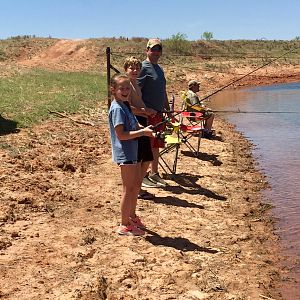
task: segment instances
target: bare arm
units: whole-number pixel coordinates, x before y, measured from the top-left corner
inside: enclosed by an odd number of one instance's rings
[[[145,117],[155,115],[157,112],[154,110],[150,108],[145,107],[141,107],[141,108],[131,105],[132,112],[136,115],[140,116],[144,116]]]
[[[131,85],[131,92],[130,103],[132,111],[135,115],[141,116],[145,117],[155,115],[157,112],[155,110],[146,107],[141,97],[141,92],[137,92],[141,90],[140,89],[139,86],[135,86],[134,82],[132,82]]]
[[[150,126],[136,130],[137,131],[124,131],[124,126],[121,124],[115,127],[116,134],[119,140],[128,140],[136,138],[143,136],[153,137],[156,135],[150,127],[152,126]]]

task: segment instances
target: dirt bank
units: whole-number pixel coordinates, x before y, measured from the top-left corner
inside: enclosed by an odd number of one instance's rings
[[[276,248],[277,238],[274,234],[272,221],[268,215],[269,204],[262,201],[259,191],[267,186],[263,175],[256,170],[256,164],[251,155],[251,144],[229,124],[218,117],[215,123],[217,137],[213,140],[202,140],[200,158],[196,159],[185,145],[181,146],[177,175],[173,177],[166,175],[169,186],[165,189],[152,189],[157,197],[152,201],[139,200],[139,213],[148,227],[147,236],[140,238],[120,237],[114,232],[119,220],[119,201],[121,193],[121,185],[118,168],[111,161],[106,115],[96,113],[89,118],[97,125],[91,126],[75,123],[68,119],[55,118],[31,129],[25,129],[17,133],[0,136],[0,299],[140,299],[203,299],[228,300],[282,298],[275,288],[280,276]],[[202,92],[209,92],[214,88],[230,82],[235,76],[220,74],[210,78],[200,73],[188,75],[182,82],[182,89],[191,77],[203,78]],[[274,81],[299,79],[298,71],[283,73],[273,68]],[[249,79],[242,84],[254,85],[271,82],[262,76]],[[178,82],[172,86],[171,80],[170,91],[179,90]],[[39,61],[36,57],[31,64],[36,67]],[[84,49],[73,45],[72,51]],[[61,61],[55,54],[52,59]],[[293,78],[288,79],[287,74],[293,74]],[[67,43],[60,43],[61,48]],[[173,153],[169,153],[171,161]]]
[[[194,158],[186,147],[182,144],[177,175],[173,178],[167,176],[169,185],[165,190],[153,189],[157,196],[154,201],[139,201],[139,210],[149,230],[145,238],[118,237],[114,232],[119,219],[119,201],[121,193],[121,185],[117,167],[111,161],[105,116],[100,116],[102,121],[94,127],[76,124],[67,119],[56,119],[30,130],[23,130],[19,133],[1,137],[0,193],[1,197],[0,294],[3,299],[105,299],[105,295],[110,299],[260,299],[260,294],[280,299],[274,290],[274,283],[279,278],[273,244],[277,240],[272,231],[272,223],[266,213],[270,205],[260,202],[259,190],[266,186],[265,179],[255,169],[255,163],[250,154],[249,143],[229,125],[218,119],[216,123],[217,138],[213,140],[202,140],[200,159]]]

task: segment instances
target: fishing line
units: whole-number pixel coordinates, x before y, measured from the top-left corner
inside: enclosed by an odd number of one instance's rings
[[[205,100],[221,91],[239,81],[259,70],[274,62],[279,59],[296,50],[298,48],[293,48],[281,55],[258,67],[239,78],[229,83],[215,91],[201,99],[200,102]],[[231,112],[238,113],[298,113],[296,112],[245,112],[237,111],[233,111]],[[155,125],[153,128],[154,129],[160,126],[165,123],[170,121],[170,118],[167,118],[167,119]],[[173,117],[173,118],[177,116],[182,112],[186,111],[186,109],[176,113]],[[164,111],[160,113],[170,113],[173,111]],[[190,108],[194,108],[192,107],[198,105],[198,103],[188,107]],[[222,112],[220,111],[212,111],[215,112]],[[225,112],[229,112],[230,114],[230,111],[222,111]]]
[[[243,79],[251,74],[268,65],[283,57],[292,52],[296,50],[296,48],[293,48],[283,54],[272,60],[255,69],[241,77],[220,88],[214,92],[206,96],[202,99],[200,101],[206,100],[208,98],[212,96],[226,88],[235,83]]]
[[[224,111],[220,110],[215,110],[212,112],[221,113],[240,113],[244,114],[247,113],[264,114],[300,114],[300,112],[283,111],[248,111],[232,110],[233,111],[228,110]]]

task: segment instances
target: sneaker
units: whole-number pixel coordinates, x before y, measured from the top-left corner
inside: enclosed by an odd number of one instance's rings
[[[145,229],[146,227],[142,222],[140,218],[137,216],[134,218],[130,218],[132,223],[133,223],[134,226],[140,229]]]
[[[155,183],[159,186],[162,187],[166,187],[167,185],[167,183],[160,177],[158,173],[155,173],[151,175],[149,173],[148,179],[154,183]]]
[[[155,197],[155,195],[146,191],[140,191],[139,196],[138,194],[138,199],[149,200],[153,200]]]
[[[144,177],[142,183],[142,187],[149,188],[155,188],[159,187],[158,184],[157,184],[150,180],[149,179],[148,177]]]
[[[212,139],[213,137],[213,132],[204,132],[202,136],[203,138],[208,139]]]
[[[140,236],[145,234],[145,232],[136,226],[132,224],[126,226],[124,225],[120,225],[118,229],[117,228],[117,232],[119,235],[136,236]]]

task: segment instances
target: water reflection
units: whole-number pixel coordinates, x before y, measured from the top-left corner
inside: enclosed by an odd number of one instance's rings
[[[300,191],[299,179],[300,161],[299,155],[300,151],[300,83],[291,83],[293,84],[278,85],[239,90],[228,90],[215,95],[209,104],[211,108],[221,111],[248,111],[249,113],[228,113],[222,115],[230,121],[237,125],[237,129],[242,132],[257,146],[254,150],[254,155],[259,161],[261,167],[268,177],[272,189],[265,192],[265,195],[275,204],[274,215],[278,218],[277,227],[277,232],[280,236],[282,240],[282,244],[286,252],[291,255],[296,259],[300,259],[300,203],[299,199]],[[300,295],[299,286],[289,288],[289,292],[285,291],[285,299],[300,299]],[[297,279],[299,284],[300,280],[299,262],[297,271],[296,269],[294,275]],[[268,113],[250,113],[256,111]]]

